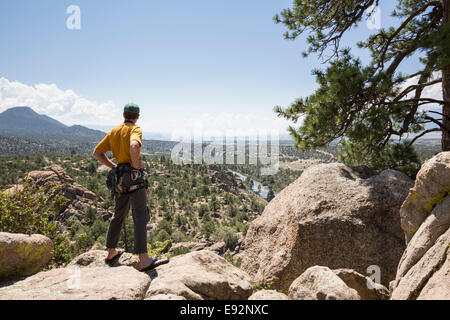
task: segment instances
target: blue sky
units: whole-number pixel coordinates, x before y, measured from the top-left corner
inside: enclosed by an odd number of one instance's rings
[[[121,121],[121,108],[126,102],[134,101],[143,107],[141,125],[146,132],[169,132],[200,118],[206,127],[211,126],[221,130],[234,126],[285,130],[287,122],[276,118],[272,108],[276,105],[287,105],[299,97],[312,94],[316,86],[311,72],[313,68],[323,68],[315,54],[306,59],[300,56],[305,47],[304,36],[294,42],[283,39],[284,26],[274,24],[272,17],[292,4],[293,0],[239,0],[219,1],[215,0],[131,1],[76,1],[46,0],[40,1],[17,0],[0,2],[0,76],[5,86],[10,86],[8,99],[0,100],[0,111],[14,103],[29,103],[36,110],[50,115],[68,124],[81,124],[107,128]],[[367,62],[367,53],[355,48],[356,42],[365,39],[372,31],[362,24],[345,37],[344,45],[353,47],[355,53]],[[66,8],[73,3],[81,8],[81,30],[68,30]],[[381,3],[382,27],[397,23],[389,15],[393,8],[393,1],[385,1]],[[416,70],[414,60],[402,67],[406,70]]]

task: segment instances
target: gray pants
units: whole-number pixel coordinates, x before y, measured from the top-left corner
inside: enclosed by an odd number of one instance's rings
[[[147,196],[146,189],[144,188],[132,192],[128,194],[115,197],[115,211],[108,228],[107,239],[106,244],[107,248],[116,248],[118,243],[122,227],[131,206],[134,225],[134,254],[140,254],[147,253],[147,231],[146,227],[150,217],[149,211],[147,207]],[[131,182],[130,173],[125,173],[123,177],[125,187],[126,186],[130,186]]]

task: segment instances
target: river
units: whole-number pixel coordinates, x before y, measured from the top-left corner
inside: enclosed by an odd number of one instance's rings
[[[253,182],[252,187],[253,192],[254,192],[259,195],[263,198],[266,199],[269,191],[269,188],[265,186],[263,186],[260,182],[253,179],[249,179]],[[231,172],[239,177],[243,182],[250,178],[248,178],[248,177],[238,172],[237,172],[230,170],[230,172]]]

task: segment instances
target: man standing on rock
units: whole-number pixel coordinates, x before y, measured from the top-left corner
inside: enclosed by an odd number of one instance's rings
[[[131,205],[134,224],[134,247],[135,253],[139,255],[139,270],[146,271],[168,262],[167,258],[165,260],[153,259],[148,256],[147,245],[147,233],[146,226],[150,217],[147,205],[147,197],[142,158],[140,155],[142,143],[142,129],[135,124],[139,118],[140,109],[138,105],[132,103],[125,105],[123,115],[125,120],[122,124],[111,130],[101,142],[96,146],[93,156],[100,162],[111,169],[116,171],[118,184],[117,186],[115,200],[115,210],[108,229],[106,245],[108,249],[108,255],[105,261],[110,262],[118,258],[125,250],[116,248],[118,243],[121,229]],[[104,154],[111,150],[118,164],[117,166]]]

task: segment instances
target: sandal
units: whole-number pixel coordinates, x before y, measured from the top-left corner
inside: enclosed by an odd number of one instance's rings
[[[148,266],[140,270],[139,271],[143,272],[152,270],[157,267],[164,264],[166,264],[170,261],[167,259],[161,259],[155,258],[152,263]]]
[[[105,259],[106,264],[107,263],[110,263],[114,261],[119,259],[122,254],[125,253],[125,249],[119,249],[117,253],[113,258],[109,259]]]

